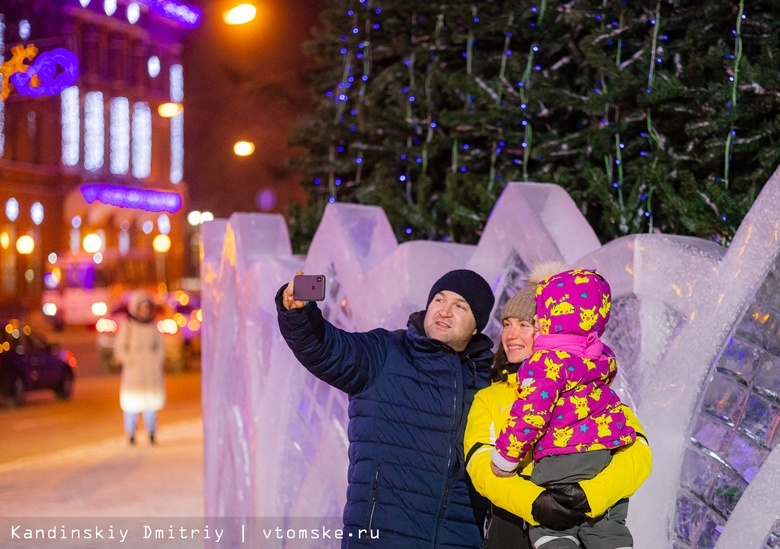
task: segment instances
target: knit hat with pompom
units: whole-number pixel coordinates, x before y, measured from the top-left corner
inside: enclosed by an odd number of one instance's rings
[[[534,265],[528,277],[526,286],[507,301],[502,312],[501,319],[502,321],[508,318],[517,318],[522,321],[533,323],[533,318],[537,314],[535,297],[537,284],[541,281],[549,277],[566,269],[565,264],[559,260],[544,262]]]

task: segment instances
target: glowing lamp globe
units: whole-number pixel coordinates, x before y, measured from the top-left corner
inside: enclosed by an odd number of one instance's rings
[[[16,243],[16,248],[19,254],[28,255],[32,253],[35,247],[35,243],[33,238],[28,235],[24,235],[19,237]]]
[[[225,23],[229,25],[238,25],[250,22],[256,17],[257,10],[255,6],[250,4],[241,4],[223,12],[222,16]]]
[[[101,301],[102,302],[96,302],[92,304],[91,308],[91,312],[96,316],[101,317],[107,314],[108,308],[106,303]]]
[[[254,151],[255,147],[254,143],[247,141],[239,141],[235,143],[233,149],[235,154],[242,157],[251,155]]]
[[[153,240],[152,245],[155,252],[161,253],[165,253],[169,251],[171,246],[171,241],[169,236],[164,234],[158,234]]]
[[[100,251],[102,247],[102,240],[99,235],[94,233],[90,233],[85,236],[82,242],[83,249],[88,253],[94,254]]]
[[[167,102],[159,105],[158,108],[158,113],[160,117],[167,118],[172,118],[178,115],[183,111],[183,107],[181,103],[171,102]]]

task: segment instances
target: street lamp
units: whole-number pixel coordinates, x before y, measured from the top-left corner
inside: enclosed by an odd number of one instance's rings
[[[242,157],[249,156],[254,152],[255,148],[254,143],[247,141],[239,141],[234,144],[233,150],[235,154]]]
[[[27,268],[24,271],[24,277],[27,283],[23,292],[22,298],[25,309],[29,310],[31,300],[33,292],[34,271],[30,266],[30,259],[29,259],[35,248],[35,242],[32,236],[28,235],[22,235],[17,240],[15,245],[18,253],[23,256],[27,256],[28,259],[24,260]]]
[[[161,281],[167,292],[167,253],[170,249],[171,245],[171,238],[166,234],[159,234],[153,238],[152,245],[153,249],[157,254],[157,261],[158,281]]]
[[[152,246],[155,252],[161,253],[165,253],[169,251],[171,246],[171,240],[169,236],[164,234],[158,234],[153,240]]]
[[[34,239],[28,235],[22,235],[17,239],[16,246],[17,252],[22,255],[30,255],[34,251],[35,245]]]
[[[222,17],[224,22],[229,25],[238,25],[247,23],[253,20],[256,16],[257,11],[255,6],[251,4],[241,4],[223,12]]]
[[[183,111],[183,107],[181,103],[173,102],[167,102],[159,105],[158,108],[158,113],[160,117],[165,118],[172,118],[178,115]]]
[[[102,247],[102,240],[99,235],[94,233],[90,233],[85,236],[82,242],[82,246],[87,253],[94,254],[100,251]]]

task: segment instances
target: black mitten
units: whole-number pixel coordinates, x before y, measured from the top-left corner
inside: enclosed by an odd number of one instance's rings
[[[570,483],[566,484],[552,485],[548,487],[553,498],[562,505],[573,510],[581,511],[583,514],[591,511],[586,495],[578,483]]]
[[[560,503],[554,495],[561,495],[549,488],[541,493],[532,504],[532,517],[543,526],[555,530],[565,530],[573,527],[579,524],[586,519],[585,511],[578,509],[569,507]],[[585,502],[587,506],[587,498]]]

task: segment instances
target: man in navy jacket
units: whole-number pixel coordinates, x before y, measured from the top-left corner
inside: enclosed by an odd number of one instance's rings
[[[397,548],[480,547],[485,503],[472,488],[466,476],[463,454],[464,427],[475,392],[489,384],[492,341],[482,333],[495,301],[490,285],[476,272],[463,269],[447,272],[431,288],[425,310],[411,314],[405,330],[376,329],[359,334],[340,330],[324,319],[316,303],[294,300],[292,281],[276,294],[280,331],[298,360],[316,377],[349,394],[349,460],[347,502],[344,511],[344,547],[363,546]]]

